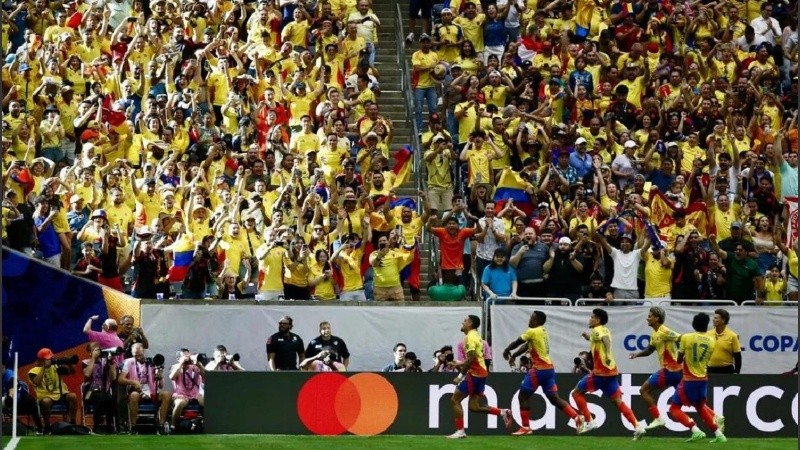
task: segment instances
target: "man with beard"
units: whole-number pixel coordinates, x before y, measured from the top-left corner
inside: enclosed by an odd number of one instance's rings
[[[346,370],[349,363],[350,354],[347,348],[345,341],[339,337],[332,335],[331,323],[324,321],[320,323],[320,336],[311,340],[306,348],[305,353],[305,357],[315,357],[325,351],[333,352],[331,356],[333,360],[342,364]]]
[[[543,297],[547,295],[543,266],[548,259],[550,252],[550,248],[548,244],[536,239],[536,233],[533,227],[526,227],[523,233],[523,238],[521,242],[512,248],[511,254],[510,263],[517,271],[518,284],[518,297]]]
[[[623,234],[620,238],[620,248],[616,249],[610,245],[604,234],[598,232],[597,236],[601,244],[610,255],[613,263],[614,271],[614,275],[610,286],[614,289],[614,296],[616,300],[639,299],[639,293],[637,283],[637,273],[639,262],[643,257],[644,253],[649,249],[651,244],[648,239],[641,247],[635,247],[631,234]]]
[[[549,259],[543,263],[543,272],[548,275],[549,297],[566,297],[573,301],[580,297],[581,292],[581,288],[580,284],[576,282],[580,274],[584,269],[577,250],[583,243],[583,236],[579,241],[574,250],[571,246],[572,242],[569,237],[560,237],[557,249],[550,249],[549,254]]]

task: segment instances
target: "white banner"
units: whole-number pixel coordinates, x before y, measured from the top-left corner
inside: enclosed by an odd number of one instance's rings
[[[480,306],[464,307],[430,307],[310,305],[306,306],[288,304],[277,306],[223,304],[207,305],[187,305],[143,304],[141,322],[150,342],[149,357],[159,353],[165,355],[168,366],[174,362],[176,351],[183,347],[188,348],[194,353],[204,352],[210,356],[217,344],[225,345],[230,354],[240,353],[242,366],[248,370],[264,371],[267,365],[266,344],[268,337],[277,332],[279,319],[285,315],[292,316],[294,324],[293,333],[298,334],[307,346],[309,341],[319,336],[319,322],[330,321],[333,334],[344,340],[351,354],[349,369],[355,371],[379,371],[393,361],[392,347],[399,342],[406,343],[408,351],[413,351],[422,362],[422,368],[426,370],[433,366],[432,353],[445,345],[454,345],[464,337],[460,330],[463,319],[470,314],[481,316]]]
[[[798,340],[797,326],[798,312],[797,308],[743,307],[725,307],[731,316],[729,327],[738,334],[742,349],[742,373],[749,374],[782,373],[792,368],[797,362]],[[546,328],[549,334],[551,356],[557,372],[572,372],[573,360],[580,351],[589,351],[589,344],[580,334],[587,329],[592,307],[542,307],[514,305],[494,305],[491,309],[491,323],[492,343],[495,354],[494,371],[503,372],[511,371],[508,365],[502,362],[501,351],[526,329],[530,314],[537,308],[547,315]],[[613,351],[620,373],[651,373],[658,368],[657,355],[629,360],[628,353],[640,351],[647,347],[652,329],[645,324],[649,307],[628,306],[605,308],[609,315],[608,327],[612,333]],[[705,312],[713,317],[714,307],[666,306],[666,325],[678,333],[692,332],[691,324],[693,316],[699,312]]]
[[[786,244],[788,247],[792,247],[793,243],[797,241],[798,235],[798,197],[787,197],[783,199],[788,210],[789,224],[787,236],[786,240]]]

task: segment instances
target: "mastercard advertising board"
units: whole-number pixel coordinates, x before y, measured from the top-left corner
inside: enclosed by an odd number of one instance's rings
[[[444,435],[454,432],[454,423],[450,399],[455,387],[452,383],[453,373],[384,373],[362,372],[327,373],[289,372],[207,372],[205,391],[205,424],[207,433],[220,434],[360,435],[365,436],[384,434],[405,435]],[[708,402],[720,414],[725,415],[729,437],[780,437],[797,436],[797,386],[795,377],[775,375],[719,375],[711,378],[708,388]],[[531,425],[537,434],[575,435],[574,425],[567,416],[547,402],[539,389],[531,400]],[[485,392],[488,403],[503,408],[511,408],[515,422],[521,423],[517,393],[524,374],[496,373],[489,376]],[[600,427],[592,433],[607,436],[629,436],[633,431],[608,399],[599,397],[599,393],[587,396],[590,410]],[[621,374],[619,380],[624,399],[640,419],[649,419],[647,408],[639,395],[639,387],[646,378],[645,374]],[[467,433],[474,435],[499,435],[509,433],[497,416],[468,413],[464,420]],[[569,392],[579,379],[576,374],[557,374],[561,398],[569,399]],[[666,428],[652,431],[652,435],[667,436],[687,429],[667,417]],[[658,393],[656,399],[661,410],[665,412],[674,389]]]

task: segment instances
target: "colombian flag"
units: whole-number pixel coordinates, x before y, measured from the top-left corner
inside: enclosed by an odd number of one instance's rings
[[[409,181],[413,165],[413,150],[411,146],[406,145],[394,153],[395,164],[392,171],[396,176],[393,187],[396,188]]]
[[[496,210],[501,210],[509,199],[513,199],[514,205],[518,208],[525,212],[527,216],[531,216],[533,212],[533,205],[527,190],[531,185],[522,178],[517,172],[507,166],[502,171],[499,179],[497,183],[494,195],[494,200],[496,204]]]
[[[653,188],[650,192],[650,207],[651,211],[650,218],[651,222],[658,227],[662,234],[673,225],[674,221],[672,215],[674,211],[678,209],[672,201],[666,198],[662,192]],[[694,202],[684,209],[687,223],[692,224],[705,237],[708,233],[708,217],[706,204],[703,202]]]
[[[185,278],[194,255],[194,243],[189,234],[182,234],[172,246],[173,256],[173,262],[168,271],[168,280],[172,282],[181,281]]]

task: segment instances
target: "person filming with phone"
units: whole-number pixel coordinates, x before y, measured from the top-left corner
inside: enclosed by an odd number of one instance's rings
[[[28,373],[28,378],[33,386],[44,423],[44,434],[50,434],[50,412],[53,404],[57,402],[66,403],[69,423],[76,424],[77,398],[75,394],[70,392],[62,377],[74,373],[74,366],[78,361],[77,355],[70,358],[54,358],[54,353],[48,348],[41,348],[37,354],[37,363]]]

